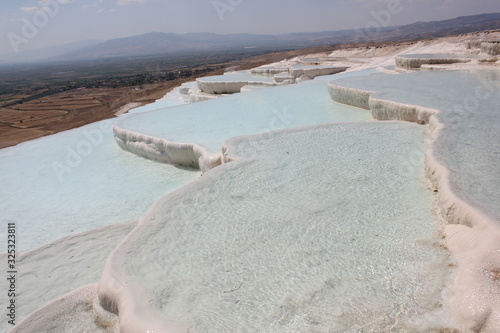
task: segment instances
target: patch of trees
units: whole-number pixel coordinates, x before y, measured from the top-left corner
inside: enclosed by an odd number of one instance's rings
[[[173,80],[177,78],[184,78],[209,72],[226,66],[221,65],[215,66],[191,69],[185,69],[166,71],[158,70],[149,70],[145,73],[131,75],[111,76],[107,76],[90,79],[80,79],[73,81],[61,82],[49,84],[45,84],[43,87],[35,86],[28,89],[26,87],[22,90],[11,89],[8,94],[27,95],[29,97],[23,97],[21,100],[17,99],[3,105],[1,107],[8,107],[20,104],[58,93],[83,87],[88,88],[119,88],[126,87],[141,86],[146,84],[159,83]]]
[[[80,81],[80,87],[93,88],[114,88],[145,85],[146,84],[159,83],[173,80],[177,78],[184,78],[212,71],[214,67],[209,68],[189,69],[170,71],[150,71],[146,73],[129,76],[124,76],[103,78]],[[217,66],[217,68],[221,68],[224,66]]]

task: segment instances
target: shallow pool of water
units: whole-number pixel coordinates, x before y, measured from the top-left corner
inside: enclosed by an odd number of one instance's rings
[[[438,157],[452,172],[452,182],[459,195],[496,219],[500,220],[500,168],[500,114],[499,110],[500,100],[500,75],[498,71],[482,70],[472,71],[441,71],[437,72],[427,71],[395,75],[377,74],[361,78],[353,78],[337,81],[341,85],[378,92],[377,97],[398,102],[424,106],[441,110],[437,116],[444,125],[444,131],[434,145]]]
[[[138,297],[129,301],[144,307],[142,313],[157,314],[166,325],[179,325],[187,330],[203,332],[295,332],[423,331],[448,326],[441,298],[448,270],[444,252],[440,249],[436,218],[433,213],[433,197],[424,182],[422,157],[414,170],[408,171],[401,159],[425,147],[426,128],[409,123],[342,124],[277,133],[271,136],[234,139],[229,144],[240,160],[212,170],[183,192],[164,199],[140,221],[141,226],[128,243],[121,246],[119,252],[127,254],[114,260],[123,263],[125,287]]]
[[[0,150],[0,208],[3,222],[11,221],[16,222],[18,242],[16,250],[24,252],[49,243],[64,236],[138,218],[157,200],[167,193],[186,184],[198,177],[200,173],[150,161],[125,152],[118,147],[113,137],[112,128],[115,119],[111,119],[24,143],[17,146]],[[6,228],[0,231],[0,235],[3,245],[6,239]]]
[[[219,152],[225,140],[236,136],[263,133],[283,129],[324,123],[366,121],[372,120],[369,112],[333,102],[329,97],[325,81],[311,81],[296,85],[266,88],[207,101],[156,111],[119,120],[117,124],[121,128],[166,139],[173,142],[196,143],[214,152]]]

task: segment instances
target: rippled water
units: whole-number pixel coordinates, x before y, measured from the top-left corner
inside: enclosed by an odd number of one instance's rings
[[[3,221],[16,221],[18,239],[17,250],[24,252],[49,243],[62,237],[96,228],[139,218],[153,203],[167,193],[196,179],[200,173],[150,161],[125,152],[117,146],[112,133],[114,118],[79,128],[0,150],[0,209]],[[5,241],[6,229],[1,229],[0,233],[1,245]]]
[[[441,111],[437,116],[445,126],[444,131],[434,145],[438,157],[452,172],[452,181],[460,196],[494,217],[500,220],[500,168],[500,85],[500,76],[498,72],[487,70],[475,70],[473,71],[427,71],[396,75],[377,74],[361,78],[354,78],[337,81],[342,85],[379,92],[378,97],[404,103],[414,104],[437,109]]]
[[[223,75],[211,76],[203,77],[196,80],[211,82],[247,82],[245,81],[252,82],[274,82],[274,79],[272,75],[264,75],[252,74],[248,71],[239,71],[235,72],[228,72]]]
[[[118,121],[118,127],[162,138],[176,142],[196,143],[214,152],[219,152],[225,140],[236,136],[257,134],[282,129],[325,123],[364,121],[371,120],[371,116],[368,112],[334,102],[329,98],[326,85],[323,81],[312,81],[297,85],[267,88],[240,94],[233,95],[214,100],[200,102],[129,117]]]
[[[367,123],[338,125],[232,140],[229,144],[241,160],[210,171],[184,193],[167,198],[145,217],[148,221],[125,248],[124,269],[128,287],[165,321],[182,325],[194,332],[287,332],[291,331],[338,332],[422,330],[447,326],[440,299],[448,269],[436,230],[432,195],[424,183],[422,158],[409,170],[401,159],[424,147],[426,136],[425,127],[407,123]]]

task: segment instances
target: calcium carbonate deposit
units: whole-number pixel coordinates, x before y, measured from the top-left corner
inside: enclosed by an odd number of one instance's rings
[[[450,332],[500,332],[500,136],[500,77],[494,47],[459,37],[373,48],[355,48],[291,59],[245,71],[201,79],[179,87],[160,100],[110,120],[0,150],[0,209],[5,219],[17,225],[21,252],[18,261],[20,288],[16,327],[0,322],[1,331],[20,332]],[[9,281],[2,278],[0,288],[7,290]],[[0,314],[5,319],[9,310],[4,306]],[[0,230],[0,239],[6,239],[6,230]]]

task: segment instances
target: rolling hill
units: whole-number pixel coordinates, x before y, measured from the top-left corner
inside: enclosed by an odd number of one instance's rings
[[[477,31],[500,29],[500,13],[492,13],[460,17],[448,20],[429,22],[418,22],[408,25],[392,27],[379,27],[375,29],[366,29],[362,28],[349,30],[316,32],[312,33],[296,33],[276,35],[236,34],[193,33],[179,34],[159,32],[155,32],[123,38],[109,40],[101,42],[92,42],[80,48],[75,47],[75,43],[63,53],[64,47],[59,47],[60,53],[57,48],[52,48],[51,52],[44,52],[40,50],[37,57],[15,57],[19,61],[36,61],[43,60],[47,61],[88,60],[117,57],[136,57],[184,52],[196,52],[255,49],[259,51],[272,51],[303,48],[334,44],[341,44],[363,42],[381,42],[398,41],[447,36]]]

